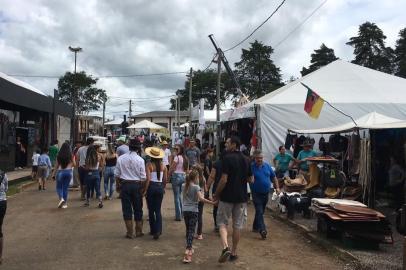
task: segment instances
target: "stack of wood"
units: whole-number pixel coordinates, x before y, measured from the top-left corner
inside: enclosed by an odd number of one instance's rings
[[[336,199],[312,199],[312,204],[311,209],[318,215],[318,231],[326,233],[328,236],[332,232],[338,232],[345,237],[360,240],[370,241],[380,243],[393,243],[392,231],[386,218],[383,214],[375,210],[369,208],[365,205],[356,201]]]

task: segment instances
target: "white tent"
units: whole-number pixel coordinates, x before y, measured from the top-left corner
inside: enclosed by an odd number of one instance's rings
[[[342,60],[337,60],[271,93],[251,102],[242,107],[257,107],[257,124],[262,140],[262,146],[265,156],[269,159],[275,155],[279,146],[283,144],[288,129],[315,129],[347,124],[350,119],[325,104],[318,119],[311,119],[304,110],[304,105],[307,93],[307,89],[301,85],[301,81],[308,86],[324,99],[342,111],[356,119],[374,111],[389,117],[406,120],[406,79],[398,77],[350,63]]]
[[[135,124],[130,125],[132,126],[127,127],[127,129],[165,129],[165,127],[158,125],[150,121],[146,120],[143,120]]]
[[[362,117],[355,120],[354,119],[355,123],[351,121],[345,124],[332,127],[323,128],[319,129],[305,130],[291,130],[292,132],[300,134],[329,134],[343,132],[350,132],[355,129],[377,129],[398,128],[402,128],[406,127],[406,121],[402,121],[401,119],[394,118],[383,115],[376,112],[371,112]]]

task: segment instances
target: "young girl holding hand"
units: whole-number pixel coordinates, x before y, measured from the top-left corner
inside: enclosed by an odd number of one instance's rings
[[[203,194],[202,194],[200,186],[198,185],[199,181],[199,172],[196,170],[192,170],[189,174],[187,178],[185,183],[182,187],[183,193],[183,215],[186,228],[186,248],[183,263],[189,263],[192,261],[193,247],[192,247],[194,235],[198,218],[199,209],[198,207],[199,201],[205,203],[215,204],[215,202],[205,199]]]

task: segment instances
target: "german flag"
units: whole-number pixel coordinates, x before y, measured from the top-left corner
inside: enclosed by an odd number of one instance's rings
[[[317,119],[319,116],[322,108],[324,104],[324,99],[323,99],[305,84],[301,83],[308,91],[304,107],[304,110],[308,113],[311,118]]]

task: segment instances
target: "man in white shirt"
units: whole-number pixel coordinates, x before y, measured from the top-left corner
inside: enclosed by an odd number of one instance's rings
[[[143,236],[142,228],[143,224],[143,197],[147,191],[149,182],[147,180],[144,159],[137,154],[141,147],[140,142],[136,139],[131,139],[129,145],[129,152],[124,154],[119,157],[115,168],[116,190],[121,193],[121,198],[123,217],[127,229],[126,238],[133,238],[133,217],[135,221],[135,229],[136,237]]]
[[[169,148],[168,150],[168,145],[167,141],[163,141],[162,144],[162,150],[164,151],[165,155],[163,158],[163,162],[164,166],[166,166],[168,171],[169,171],[170,159],[169,161],[171,154],[171,152]]]

